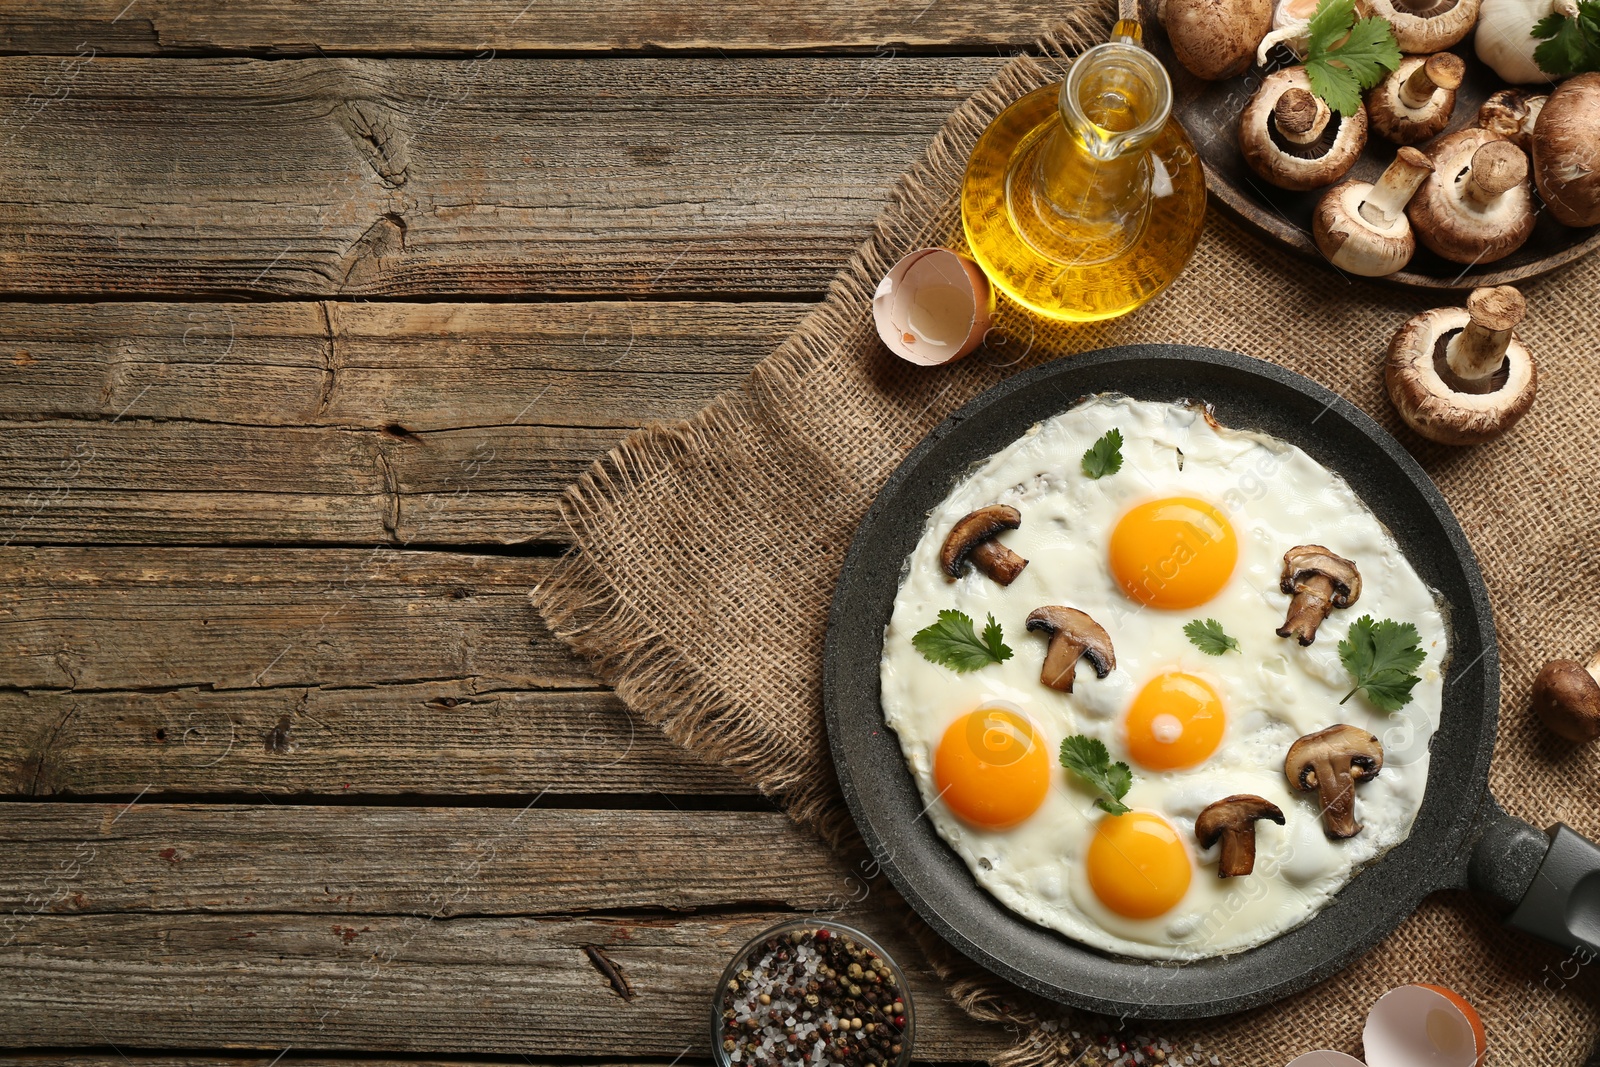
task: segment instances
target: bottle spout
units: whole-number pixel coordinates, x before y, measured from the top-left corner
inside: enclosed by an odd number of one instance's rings
[[[1140,0],[1118,0],[1118,20],[1111,31],[1110,42],[1143,47],[1143,34],[1140,16]]]

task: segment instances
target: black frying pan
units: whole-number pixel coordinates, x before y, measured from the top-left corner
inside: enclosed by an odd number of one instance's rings
[[[1432,891],[1468,885],[1516,905],[1510,924],[1583,952],[1600,951],[1600,849],[1561,825],[1546,834],[1505,814],[1486,790],[1498,709],[1499,665],[1490,604],[1470,546],[1437,487],[1398,443],[1361,411],[1332,392],[1289,370],[1233,353],[1189,346],[1141,345],[1083,354],[1021,373],[977,398],[934,430],[893,473],[860,525],[838,583],[827,632],[824,694],[831,745],[841,787],[862,835],[893,884],[932,928],[971,959],[1024,988],[1061,1003],[1112,1015],[1149,1019],[1197,1018],[1249,1009],[1309,986],[1349,964],[1390,932]],[[1211,403],[1224,426],[1259,430],[1295,444],[1346,479],[1391,531],[1424,580],[1446,599],[1453,651],[1446,673],[1441,727],[1433,739],[1426,795],[1409,839],[1355,877],[1314,919],[1255,950],[1178,966],[1105,955],[1016,916],[983,890],[932,828],[894,733],[885,727],[879,701],[879,659],[903,564],[922,532],[927,514],[971,466],[1090,393],[1119,392],[1147,400],[1197,399]]]

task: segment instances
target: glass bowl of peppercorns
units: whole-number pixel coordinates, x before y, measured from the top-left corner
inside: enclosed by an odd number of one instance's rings
[[[913,1004],[902,971],[879,945],[859,930],[831,921],[797,920],[771,928],[744,945],[725,970],[711,1004],[712,1046],[718,1067],[902,1067],[910,1062],[914,1035]]]

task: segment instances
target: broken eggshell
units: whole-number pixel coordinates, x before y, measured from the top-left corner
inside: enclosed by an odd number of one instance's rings
[[[991,324],[991,291],[986,277],[973,261],[945,248],[923,248],[902,257],[881,281],[871,301],[878,334],[893,354],[921,366],[935,366],[951,362],[970,353],[981,343]]]
[[[1369,1013],[1363,1033],[1365,1067],[1474,1067],[1482,1061],[1486,1048],[1486,1034],[1480,1017],[1468,1002],[1453,991],[1426,983],[1398,987],[1381,996]],[[1361,1067],[1362,1061],[1341,1052],[1314,1051],[1293,1059],[1287,1067]]]

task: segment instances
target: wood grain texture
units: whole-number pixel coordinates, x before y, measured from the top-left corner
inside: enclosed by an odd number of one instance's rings
[[[748,5],[731,18],[727,8],[695,0],[625,0],[601,5],[565,0],[472,0],[444,5],[408,0],[377,6],[363,0],[332,0],[309,8],[286,2],[240,5],[188,3],[178,0],[76,0],[11,0],[0,20],[0,47],[16,52],[73,54],[82,45],[120,54],[184,54],[222,51],[306,56],[326,52],[389,54],[531,50],[658,51],[685,49],[824,50],[893,48],[1008,49],[1024,46],[1046,29],[1049,11],[1012,0],[898,4],[882,0],[828,0],[806,5]]]
[[[890,188],[954,108],[999,69],[1000,58],[870,58],[617,60],[530,59],[381,61],[348,58],[287,61],[0,58],[0,175],[10,203],[0,214],[0,290],[27,293],[256,293],[285,295],[542,294],[820,293],[887,201]]]
[[[621,794],[751,795],[755,792],[729,771],[702,761],[631,715],[613,693],[587,690],[482,691],[472,679],[355,688],[291,687],[218,691],[198,686],[146,692],[0,691],[0,796],[183,794],[382,796]]]
[[[114,1043],[119,1048],[298,1048],[436,1053],[467,1051],[532,1055],[707,1056],[708,1000],[715,977],[744,941],[795,912],[754,911],[689,917],[501,918],[464,917],[441,922],[413,916],[204,914],[32,916],[0,950],[0,979],[9,992],[0,1023],[0,1044],[13,1047]],[[1005,1030],[975,1023],[951,1005],[897,921],[874,909],[870,900],[838,916],[870,933],[905,967],[917,1009],[919,1059],[972,1061],[993,1055],[1013,1041]],[[587,946],[597,946],[626,974],[635,996],[623,1001],[586,958]]]
[[[418,682],[430,679],[473,679],[479,688],[593,687],[584,665],[546,630],[526,595],[549,569],[549,560],[432,552],[265,549],[12,548],[0,550],[0,651],[0,687],[86,690],[205,686],[220,690],[274,686],[345,686]]]
[[[626,432],[649,421],[686,417],[741,380],[803,316],[809,305],[784,303],[612,302],[531,304],[361,304],[326,301],[255,304],[0,304],[0,543],[90,542],[463,544],[557,539],[555,496]]]
[[[0,828],[0,850],[9,857],[0,878],[0,942],[17,928],[18,915],[127,912],[277,912],[424,917],[568,915],[641,909],[690,910],[762,903],[810,912],[839,910],[869,891],[854,870],[780,812],[509,808],[125,803],[13,804]]]

